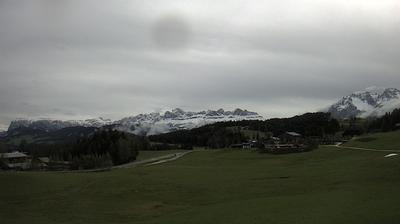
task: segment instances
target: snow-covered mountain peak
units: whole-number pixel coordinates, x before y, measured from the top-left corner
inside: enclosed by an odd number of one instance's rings
[[[371,86],[366,88],[365,89],[365,90],[354,92],[357,93],[368,93],[372,95],[379,95],[383,93],[387,88],[383,87]]]
[[[65,121],[49,119],[38,119],[34,120],[24,119],[19,119],[12,121],[9,127],[9,131],[23,127],[31,128],[46,131],[52,131],[68,127],[80,126],[89,127],[101,127],[107,125],[111,125],[119,130],[132,133],[139,135],[151,135],[185,129],[190,129],[217,122],[224,121],[252,120],[259,119],[263,119],[263,117],[254,112],[246,111],[248,110],[237,109],[233,111],[226,111],[222,109],[216,110],[218,111],[211,110],[196,112],[185,111],[179,108],[177,108],[161,113],[157,112],[145,114],[141,114],[134,116],[126,117],[116,121],[112,121],[108,119],[101,118],[81,120],[71,120]]]
[[[19,118],[11,122],[8,128],[8,131],[23,127],[35,129],[46,131],[52,131],[64,128],[71,127],[81,126],[86,127],[100,127],[111,124],[113,123],[110,119],[106,119],[99,117],[101,118],[97,118],[82,120],[67,120],[65,121],[53,119],[42,119],[44,118],[36,119],[27,119]]]
[[[202,111],[197,112],[185,111],[179,108],[176,108],[170,111],[167,111],[162,114],[159,113],[143,114],[122,119],[114,123],[118,130],[129,132],[140,135],[151,135],[185,129],[190,129],[217,122],[235,120],[233,121],[242,120],[248,120],[263,119],[263,117],[254,112],[252,112],[245,110],[237,109],[233,111],[226,111],[222,109]]]
[[[369,87],[362,91],[358,91],[344,97],[336,103],[331,106],[328,110],[334,116],[339,118],[360,117],[381,116],[387,112],[389,112],[398,107],[400,107],[400,90],[393,88],[388,88],[378,87],[372,86],[374,87]]]
[[[179,108],[176,108],[172,110],[172,113],[177,114],[184,114],[185,113],[184,110],[183,110]]]

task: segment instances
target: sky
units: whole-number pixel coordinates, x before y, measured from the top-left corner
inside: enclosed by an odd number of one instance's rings
[[[242,0],[183,0],[179,1],[169,0],[124,1],[120,0],[0,0],[0,129],[6,129],[11,119],[22,118],[82,119],[97,117],[116,119],[141,113],[155,112],[178,107],[191,111],[223,108],[228,109],[242,108],[257,112],[265,117],[285,117],[323,109],[343,96],[370,86],[400,87],[400,1],[396,0]]]

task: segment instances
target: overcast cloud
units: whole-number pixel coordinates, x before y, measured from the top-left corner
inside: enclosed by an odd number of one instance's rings
[[[313,0],[219,1],[213,0],[183,1],[161,0],[157,1],[39,0],[0,0],[0,127],[6,128],[12,119],[22,117],[44,117],[64,119],[78,119],[101,116],[116,119],[131,115],[178,107],[189,110],[245,108],[259,113],[266,117],[283,117],[321,109],[344,95],[371,86],[400,87],[400,0]]]

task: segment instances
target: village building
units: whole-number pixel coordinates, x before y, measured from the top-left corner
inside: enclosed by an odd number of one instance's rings
[[[279,136],[281,142],[284,143],[291,143],[293,144],[300,143],[303,139],[302,135],[296,132],[285,132],[285,133]]]
[[[33,161],[32,163],[32,167],[30,168],[34,169],[38,169],[43,170],[47,169],[50,163],[50,158],[48,157],[39,157],[31,160]]]
[[[267,139],[263,141],[264,145],[275,145],[280,143],[280,138],[272,136]]]
[[[230,148],[234,148],[249,149],[257,148],[257,146],[259,142],[260,141],[254,140],[249,140],[249,141],[237,144],[234,144],[230,145]]]
[[[39,161],[47,166],[49,164],[50,160],[50,158],[48,157],[38,157],[38,159]]]
[[[250,149],[254,147],[255,146],[251,144],[253,143],[247,142],[243,142],[245,143],[234,144],[230,145],[230,148],[237,148],[246,149]]]
[[[20,170],[29,169],[31,165],[31,158],[27,154],[17,151],[13,151],[15,152],[7,153],[1,153],[0,156],[0,162],[2,167],[6,169],[11,169]]]
[[[285,133],[281,135],[278,137],[271,137],[265,141],[264,142],[264,148],[259,150],[261,151],[259,152],[266,152],[276,154],[285,153],[302,152],[306,150],[306,146],[304,144],[304,139],[302,135],[298,133],[294,132],[285,132]]]

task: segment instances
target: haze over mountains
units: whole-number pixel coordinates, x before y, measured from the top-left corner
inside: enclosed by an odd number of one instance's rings
[[[190,112],[177,108],[171,111],[167,111],[163,114],[159,113],[140,114],[135,116],[127,117],[120,120],[114,121],[102,118],[83,120],[70,120],[66,121],[42,119],[38,120],[33,120],[21,119],[12,121],[8,129],[10,131],[20,128],[30,128],[45,131],[55,131],[63,128],[80,126],[87,127],[99,127],[109,125],[113,125],[116,129],[127,132],[139,135],[150,135],[164,133],[179,130],[196,128],[208,124],[223,121],[231,121],[246,120],[265,119],[257,113],[246,110],[236,109],[233,111],[227,111],[220,109],[215,111],[211,110],[196,112]]]

